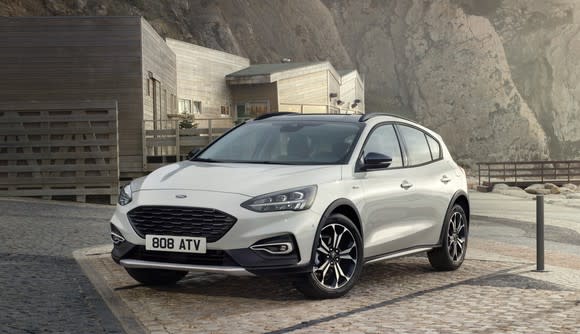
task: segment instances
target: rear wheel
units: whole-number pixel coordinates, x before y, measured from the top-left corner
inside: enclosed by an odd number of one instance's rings
[[[445,223],[443,227],[443,235],[442,246],[432,250],[427,253],[429,261],[433,268],[440,270],[456,270],[462,265],[466,253],[468,237],[468,226],[467,217],[464,210],[461,206],[456,204],[451,209],[447,214]]]
[[[177,282],[187,275],[187,271],[164,270],[158,269],[136,268],[125,268],[129,275],[134,279],[143,284],[148,285],[166,285],[173,284]]]
[[[333,214],[323,222],[315,241],[314,270],[302,276],[295,282],[296,288],[308,297],[317,299],[336,298],[343,296],[352,288],[358,279],[362,270],[363,256],[362,238],[357,228],[349,218],[340,214]]]

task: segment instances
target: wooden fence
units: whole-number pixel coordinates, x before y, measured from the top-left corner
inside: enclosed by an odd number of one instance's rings
[[[152,171],[166,164],[184,160],[188,153],[195,148],[203,148],[227,131],[234,125],[231,119],[195,119],[196,127],[188,128],[180,128],[178,120],[159,121],[155,122],[146,119],[143,123],[143,169],[146,171]]]
[[[119,182],[117,113],[117,101],[74,102],[28,103],[0,103],[0,196],[37,196],[47,199],[71,199],[83,202],[89,197],[107,197],[112,205],[117,201]]]
[[[509,185],[525,187],[535,183],[543,183],[547,182],[559,185],[566,183],[580,183],[580,161],[568,160],[563,161],[521,161],[499,162],[482,162],[478,163],[478,177],[480,186],[492,187],[496,183],[505,183]]]

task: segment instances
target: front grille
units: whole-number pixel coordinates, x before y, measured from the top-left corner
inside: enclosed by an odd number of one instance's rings
[[[136,246],[123,258],[157,262],[181,264],[201,265],[222,266],[238,266],[238,264],[229,257],[225,251],[217,250],[207,250],[207,253],[203,254],[180,253],[174,252],[146,251],[144,246]]]
[[[183,207],[171,206],[141,206],[131,210],[127,215],[132,226],[139,236],[143,238],[147,235],[168,235],[198,237],[205,237],[208,242],[214,242],[218,240],[230,230],[237,220],[236,218],[218,210],[206,208]]]

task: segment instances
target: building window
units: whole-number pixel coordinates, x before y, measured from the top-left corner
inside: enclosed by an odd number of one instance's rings
[[[182,114],[191,114],[192,112],[191,106],[192,108],[191,100],[187,99],[179,99],[179,113]]]
[[[165,88],[163,91],[163,109],[165,114],[167,114],[168,110],[167,90]]]
[[[262,102],[250,102],[243,104],[236,104],[236,110],[237,118],[242,120],[254,118],[269,112],[269,101]]]
[[[148,77],[148,79],[146,79],[146,92],[147,96],[151,96],[151,81]]]
[[[221,116],[224,117],[229,117],[230,115],[230,110],[229,106],[221,106]]]
[[[193,104],[193,112],[196,114],[201,114],[202,112],[202,102],[200,101],[194,101]]]
[[[236,107],[236,112],[237,118],[238,120],[242,120],[246,118],[246,105],[244,104],[237,104]]]

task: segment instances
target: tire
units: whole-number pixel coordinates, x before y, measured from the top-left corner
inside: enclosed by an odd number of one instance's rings
[[[130,276],[137,281],[145,285],[167,285],[174,284],[183,278],[187,273],[187,271],[164,270],[158,269],[134,268],[124,268]]]
[[[463,208],[456,203],[447,214],[443,225],[442,236],[442,246],[434,249],[427,253],[430,264],[434,269],[442,271],[449,271],[458,269],[462,264],[465,258],[467,247],[469,227],[467,217]]]
[[[313,272],[301,275],[294,283],[297,289],[309,298],[318,299],[338,298],[346,294],[355,284],[360,276],[363,264],[363,243],[359,230],[349,218],[340,214],[332,214],[321,224],[314,241],[314,268]],[[334,240],[338,240],[337,245]]]

